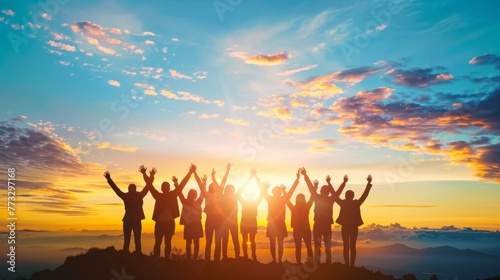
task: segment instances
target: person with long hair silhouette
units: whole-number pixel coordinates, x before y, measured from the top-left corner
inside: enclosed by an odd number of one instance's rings
[[[313,203],[312,197],[306,202],[305,195],[301,194],[297,194],[296,199],[296,203],[294,206],[288,199],[286,203],[291,212],[291,226],[293,229],[293,237],[295,245],[295,253],[297,265],[301,263],[301,250],[302,241],[303,239],[306,246],[308,258],[312,259],[313,255],[311,243],[311,230],[309,220],[309,215],[310,209]]]
[[[206,183],[207,179],[206,175],[200,180],[195,170],[194,176],[196,177],[201,194],[197,199],[197,191],[193,189],[189,190],[187,198],[186,198],[181,191],[179,197],[183,206],[180,220],[180,224],[184,226],[184,238],[186,241],[186,253],[188,261],[192,259],[191,252],[191,244],[193,244],[193,259],[196,260],[199,254],[199,239],[203,237],[202,218],[202,205],[204,198],[203,192],[201,190],[206,188]]]
[[[339,215],[336,222],[341,225],[341,231],[343,242],[343,253],[345,264],[349,266],[354,266],[356,258],[356,244],[358,233],[358,227],[364,223],[362,221],[360,207],[366,199],[372,186],[372,179],[371,175],[368,175],[366,188],[359,199],[354,199],[354,192],[351,190],[346,191],[345,195],[345,199],[337,199],[336,201],[341,207]]]
[[[154,177],[148,182],[141,192],[137,192],[137,188],[135,184],[130,184],[128,187],[128,192],[126,193],[120,190],[111,178],[109,171],[105,171],[104,175],[108,183],[116,194],[123,200],[125,208],[125,213],[122,219],[123,225],[124,242],[123,249],[124,252],[129,253],[129,248],[132,231],[134,235],[135,249],[134,253],[141,254],[141,241],[142,221],[145,217],[143,209],[143,199],[146,195],[149,189],[148,184],[152,184]]]
[[[327,175],[326,179],[327,185],[322,185],[319,195],[317,192],[319,181],[315,180],[313,184],[308,176],[305,168],[302,168],[301,171],[311,194],[311,197],[314,202],[314,216],[313,235],[315,254],[315,259],[319,264],[321,257],[321,244],[322,238],[325,246],[326,262],[327,264],[331,263],[331,226],[333,223],[333,206],[336,200],[342,192],[348,180],[348,175],[344,176],[343,183],[338,188],[336,192],[331,184],[331,177]]]
[[[251,174],[249,178],[239,189],[237,193],[235,193],[235,189],[233,185],[229,184],[226,185],[222,199],[222,204],[225,218],[223,231],[222,238],[222,256],[224,260],[228,258],[227,252],[228,250],[229,236],[231,233],[231,236],[235,253],[235,258],[239,258],[240,254],[239,242],[238,233],[238,200],[253,176]]]
[[[259,205],[263,199],[262,190],[257,198],[245,198],[241,195],[237,197],[242,206],[242,213],[240,223],[240,231],[242,235],[242,245],[243,257],[247,259],[248,257],[248,243],[250,243],[251,250],[252,254],[252,259],[255,260],[257,259],[256,250],[256,244],[255,239],[257,232],[257,209]],[[255,178],[256,174],[255,169],[251,169],[251,176]],[[270,186],[267,184],[261,188],[267,189]],[[261,185],[260,180],[257,184]]]
[[[267,222],[268,220],[266,235],[269,239],[270,243],[270,250],[273,262],[276,263],[276,243],[278,246],[278,263],[282,262],[284,238],[288,236],[285,222],[286,210],[286,203],[290,198],[298,185],[300,176],[300,172],[298,170],[296,174],[297,177],[289,192],[285,194],[285,187],[283,184],[278,187],[274,187],[272,190],[273,196],[269,195],[266,190],[261,187],[262,193],[268,204],[268,215]]]
[[[226,172],[219,186],[215,177],[216,172],[214,168],[211,174],[212,182],[209,186],[208,191],[204,189],[201,190],[205,198],[205,206],[204,211],[206,215],[205,226],[205,235],[206,239],[205,254],[205,260],[210,260],[211,256],[211,250],[212,242],[215,242],[214,255],[214,260],[220,260],[222,237],[225,219],[222,207],[222,193],[226,183],[231,166],[229,163],[226,168]]]
[[[177,198],[189,180],[191,175],[197,169],[192,163],[187,174],[179,185],[177,177],[173,176],[172,180],[177,187],[171,191],[169,182],[163,182],[161,186],[162,192],[157,191],[153,185],[149,184],[149,189],[152,195],[155,200],[155,204],[152,218],[155,222],[155,227],[154,231],[155,239],[153,254],[156,257],[160,257],[160,250],[163,238],[165,242],[164,254],[166,259],[170,259],[171,247],[172,247],[171,242],[173,236],[175,232],[175,219],[180,216],[178,202]],[[151,180],[146,174],[146,168],[142,165],[139,170],[143,175],[145,181]],[[150,172],[150,177],[156,173],[156,169],[154,167]]]

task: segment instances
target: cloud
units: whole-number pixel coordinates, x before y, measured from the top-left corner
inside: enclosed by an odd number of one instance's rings
[[[111,86],[118,87],[120,87],[120,83],[118,81],[114,80],[108,80],[108,84]]]
[[[432,84],[443,83],[448,82],[454,78],[453,74],[441,73],[434,73],[434,68],[425,68],[427,69],[419,68],[413,68],[408,70],[399,70],[393,69],[388,71],[387,74],[393,76],[395,83],[405,85],[405,86],[417,88],[422,87],[426,87]]]
[[[68,61],[59,61],[60,64],[64,66],[69,66],[70,64],[70,62]]]
[[[42,18],[43,18],[50,21],[51,19],[52,21],[52,17],[46,13],[44,13],[42,14]]]
[[[325,154],[329,152],[329,151],[338,150],[332,146],[337,145],[341,142],[340,141],[333,139],[305,139],[300,141],[300,142],[312,144],[308,147],[308,151],[315,153]]]
[[[171,41],[175,42],[179,42],[181,40],[177,38],[171,38]]]
[[[224,122],[231,124],[243,126],[250,126],[248,125],[250,124],[242,119],[235,119],[231,118],[227,118],[223,120],[226,121]]]
[[[51,40],[50,40],[46,43],[53,47],[58,48],[62,50],[68,51],[71,52],[75,52],[76,50],[76,48],[74,46],[66,44],[59,42],[55,42]]]
[[[177,94],[167,90],[163,89],[160,92],[161,95],[169,99],[178,100],[188,101],[192,101],[200,103],[210,104],[214,104],[219,107],[222,107],[226,104],[222,101],[217,100],[213,101],[210,101],[200,96],[190,93],[191,92],[181,91],[177,92]]]
[[[309,134],[316,131],[320,131],[324,129],[320,126],[307,126],[295,127],[289,126],[284,129],[284,132],[294,134]]]
[[[129,152],[135,152],[137,151],[137,147],[127,147],[119,145],[111,145],[109,142],[105,141],[103,142],[102,142],[96,147],[99,149],[109,149],[118,151]]]
[[[105,47],[100,45],[99,46],[98,44],[97,49],[106,54],[113,55],[117,54],[116,53],[116,51],[110,48]]]
[[[2,163],[7,163],[11,166],[15,166],[19,168],[41,170],[39,171],[56,170],[65,173],[87,174],[94,171],[92,165],[82,162],[75,149],[67,144],[36,129],[18,127],[15,123],[11,124],[3,122],[0,126],[0,153],[2,156]]]
[[[283,72],[278,73],[279,76],[288,76],[293,75],[297,73],[305,71],[316,68],[319,65],[315,64],[311,64],[299,68],[288,70],[287,70]]]
[[[286,52],[278,53],[277,54],[263,55],[262,54],[253,56],[248,54],[244,52],[230,52],[229,56],[242,60],[247,64],[261,65],[266,66],[270,66],[279,65],[284,63],[288,60],[289,56]]]
[[[155,42],[150,40],[146,40],[144,43],[147,45],[155,45]]]
[[[202,114],[198,117],[201,119],[209,119],[218,118],[219,116],[220,115],[216,113],[212,114],[204,114],[206,113]]]
[[[118,35],[122,33],[120,29],[118,28],[110,28],[108,29],[110,33],[118,34]]]
[[[246,110],[250,107],[246,106],[234,105],[230,108],[234,111]]]
[[[177,79],[185,79],[192,80],[192,77],[191,77],[187,75],[182,74],[177,71],[173,69],[169,69],[169,72],[172,78]]]
[[[500,69],[500,57],[494,54],[490,54],[486,53],[486,54],[476,57],[472,58],[469,62],[469,64],[478,65],[494,65],[496,69]]]

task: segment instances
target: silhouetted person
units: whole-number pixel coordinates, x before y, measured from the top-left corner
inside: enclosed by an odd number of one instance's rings
[[[301,249],[302,241],[303,239],[306,246],[308,258],[312,259],[313,255],[311,243],[311,232],[309,220],[309,215],[310,209],[313,203],[312,196],[307,203],[304,194],[298,194],[296,197],[296,203],[294,206],[288,199],[287,204],[291,212],[291,226],[293,229],[293,237],[295,245],[295,253],[297,264],[301,263]]]
[[[283,254],[283,246],[284,238],[288,236],[285,222],[286,206],[286,202],[290,199],[298,184],[300,176],[299,170],[297,172],[297,178],[294,183],[289,192],[285,194],[285,187],[283,184],[279,187],[274,187],[272,190],[273,196],[271,196],[266,192],[268,191],[261,188],[262,193],[268,204],[268,215],[267,222],[268,220],[266,235],[270,241],[270,250],[273,262],[276,262],[276,242],[278,245],[278,262],[281,263]],[[259,186],[263,186],[260,182]],[[260,181],[257,176],[256,179]]]
[[[238,214],[238,199],[241,198],[241,195],[253,176],[251,175],[250,177],[238,191],[235,195],[235,189],[233,185],[229,184],[225,187],[224,193],[222,197],[222,203],[224,214],[225,219],[222,237],[222,254],[224,260],[228,258],[227,254],[229,239],[229,234],[231,234],[231,238],[232,240],[235,253],[235,258],[239,258],[240,254],[239,242],[238,233],[238,222],[237,218]],[[228,169],[230,168],[230,164],[228,164]]]
[[[187,198],[186,199],[181,191],[179,197],[183,205],[183,208],[181,213],[180,224],[184,226],[184,238],[186,241],[186,253],[188,260],[191,260],[191,245],[193,242],[194,248],[193,260],[197,260],[199,253],[199,239],[203,237],[202,218],[202,203],[204,199],[203,191],[200,191],[201,193],[197,199],[197,193],[195,189],[189,190]],[[200,190],[205,189],[207,177],[206,178],[206,174],[200,182],[198,175],[195,171],[195,176],[197,180]]]
[[[166,260],[170,258],[171,248],[171,241],[175,231],[175,218],[180,217],[178,202],[177,198],[189,180],[191,175],[196,169],[195,165],[191,165],[189,171],[178,187],[171,191],[170,190],[170,184],[166,181],[162,183],[161,188],[162,192],[157,191],[152,184],[149,185],[149,189],[155,200],[155,204],[152,219],[156,222],[154,231],[155,239],[155,243],[153,253],[155,257],[160,257],[160,249],[163,238],[165,242],[165,248],[164,252]],[[141,166],[140,171],[143,175],[145,181],[147,182],[148,178],[146,174],[146,167]],[[175,176],[171,178],[176,186],[177,184],[177,179]],[[149,172],[153,175],[157,172],[154,168]]]
[[[333,223],[333,206],[335,201],[339,196],[345,187],[348,178],[346,175],[342,184],[341,184],[336,192],[331,184],[331,177],[327,175],[326,180],[328,185],[324,185],[321,187],[320,194],[317,193],[317,188],[319,183],[316,179],[313,186],[304,168],[301,169],[301,170],[315,205],[314,210],[314,216],[313,235],[315,250],[315,259],[319,264],[321,257],[321,240],[323,240],[325,247],[326,263],[331,263],[331,226]]]
[[[222,236],[224,225],[224,221],[225,219],[222,207],[222,191],[225,186],[230,168],[230,164],[228,164],[225,174],[219,186],[215,177],[216,171],[212,169],[212,182],[209,187],[208,191],[202,190],[203,194],[205,197],[205,205],[204,212],[206,213],[205,230],[206,241],[205,254],[205,260],[210,260],[211,256],[211,247],[215,237],[214,260],[220,260]]]
[[[356,244],[358,233],[358,227],[363,224],[361,216],[360,207],[361,205],[366,199],[372,186],[371,182],[372,180],[370,174],[367,178],[367,184],[365,190],[358,201],[354,199],[354,192],[350,190],[345,192],[345,200],[339,199],[336,200],[341,207],[339,215],[336,222],[341,225],[341,230],[343,242],[343,250],[344,260],[346,265],[354,266],[356,257]],[[350,250],[350,256],[348,255]]]
[[[132,231],[134,235],[135,249],[134,253],[141,254],[141,237],[142,225],[141,221],[146,218],[143,211],[143,199],[148,191],[148,186],[144,187],[142,191],[138,192],[135,184],[129,184],[127,193],[122,192],[113,181],[109,172],[107,171],[103,174],[108,183],[117,195],[123,200],[125,208],[125,214],[122,220],[123,222],[124,243],[123,248],[124,252],[128,253]]]
[[[240,195],[238,198],[242,206],[242,214],[240,224],[240,231],[242,235],[242,243],[243,257],[248,259],[248,242],[250,242],[251,249],[252,253],[252,259],[256,261],[256,244],[255,239],[257,231],[257,209],[263,198],[262,191],[261,191],[258,197],[254,199],[250,198],[244,198]],[[256,171],[252,168],[251,173],[252,176],[256,176]],[[267,189],[268,185],[264,186],[266,187],[261,187]]]

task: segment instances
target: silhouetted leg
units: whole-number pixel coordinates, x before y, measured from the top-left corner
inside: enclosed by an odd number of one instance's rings
[[[300,232],[300,230],[293,230],[293,236],[295,247],[295,255],[297,264],[300,264],[301,262],[301,250],[302,238]]]
[[[331,226],[328,226],[328,231],[325,232],[324,237],[325,250],[326,258],[326,263],[330,264],[331,262]]]
[[[164,236],[161,222],[156,222],[154,231],[155,239],[154,249],[153,251],[154,257],[160,257],[160,249],[162,242],[163,236]]]
[[[243,234],[242,235],[242,249],[244,258],[248,258],[247,247],[248,249],[248,235],[249,234],[245,233]]]
[[[229,238],[229,228],[228,226],[224,226],[222,233],[222,255],[223,259],[227,259],[227,254]]]
[[[341,227],[341,231],[343,242],[343,255],[345,264],[348,265],[350,264],[349,259],[349,231],[346,225]]]
[[[211,256],[211,249],[214,233],[215,229],[213,225],[212,219],[209,217],[207,217],[205,224],[206,241],[205,252],[205,260],[210,260]]]
[[[191,260],[191,247],[192,239],[186,239],[186,251],[187,259],[190,260]]]
[[[356,227],[352,227],[350,231],[350,245],[351,257],[351,261],[350,265],[353,266],[355,265],[356,255],[357,254],[356,249],[356,245],[358,233],[358,228]]]
[[[224,228],[224,224],[217,224],[215,228],[215,243],[214,256],[214,260],[220,260],[221,252],[221,245],[223,229]]]
[[[319,230],[319,225],[315,222],[313,229],[314,247],[314,256],[315,260],[319,263],[321,259],[321,238],[322,236],[320,231]]]
[[[229,229],[233,243],[235,253],[235,257],[238,258],[240,255],[239,238],[238,234],[238,230],[237,221],[234,221],[234,223],[232,223]]]
[[[276,237],[269,237],[270,243],[270,251],[272,258],[273,262],[276,262]]]
[[[129,221],[123,221],[123,225],[124,243],[123,248],[124,252],[128,253],[129,251],[130,240],[131,238],[132,227]]]
[[[304,238],[305,245],[307,250],[307,255],[309,259],[312,259],[313,257],[313,253],[311,243],[311,232],[310,230],[306,230],[306,231],[303,238]]]
[[[139,255],[142,251],[141,242],[142,224],[140,220],[139,221],[135,221],[132,229],[133,229],[135,245],[135,253],[139,253]]]
[[[193,241],[194,245],[194,252],[193,259],[196,260],[198,259],[199,251],[199,238],[195,238]]]
[[[256,260],[257,256],[256,255],[256,244],[255,239],[256,235],[255,233],[251,233],[250,236],[250,241],[252,253],[252,259]]]
[[[277,238],[278,244],[278,253],[279,257],[278,262],[280,263],[282,262],[282,258],[284,250],[284,237],[279,237]]]
[[[170,259],[171,255],[171,251],[172,247],[171,242],[173,235],[167,233],[165,236],[165,257],[166,259]]]

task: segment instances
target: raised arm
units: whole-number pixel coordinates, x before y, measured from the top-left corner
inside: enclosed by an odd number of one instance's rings
[[[144,187],[140,193],[140,194],[142,197],[146,196],[147,192],[154,188],[153,185],[154,179],[154,175],[155,175],[157,171],[156,168],[152,168],[150,171],[150,176],[148,177],[146,173],[147,168],[142,165],[139,167],[139,171],[143,174],[144,181],[146,182],[146,186]]]
[[[223,192],[224,189],[227,181],[228,175],[230,171],[231,167],[231,165],[232,164],[228,163],[226,169],[226,171],[224,175],[220,185],[219,186],[219,191],[222,192]]]
[[[242,194],[251,180],[252,178],[255,174],[255,173],[252,168],[251,171],[251,173],[249,178],[248,179],[239,189],[236,194],[238,200],[243,204],[242,198]]]
[[[348,175],[346,175],[343,177],[343,181],[337,190],[338,191],[335,191],[331,183],[331,177],[328,175],[326,179],[330,190],[330,195],[331,193],[330,199],[334,201],[334,202],[338,202],[340,200],[339,198],[345,187],[347,182],[348,182]]]
[[[307,186],[310,192],[312,197],[314,197],[318,195],[317,192],[317,187],[314,186],[307,174],[307,172],[305,168],[303,167],[299,169],[299,171],[303,176]]]
[[[204,195],[206,194],[206,184],[207,178],[205,174],[203,178],[204,179],[200,179],[196,171],[194,172],[195,178],[196,180],[200,190],[201,194]]]
[[[358,199],[360,205],[363,204],[367,197],[371,189],[372,185],[371,183],[372,179],[370,175],[367,178],[367,184],[363,193],[359,199],[359,201]]]
[[[188,172],[183,179],[180,184],[176,185],[176,187],[174,191],[178,193],[179,194],[181,193],[183,189],[186,185],[189,180],[191,175],[196,172],[196,166],[193,164],[192,163]],[[175,176],[171,179],[174,181],[174,184],[178,184],[177,179]]]
[[[114,191],[119,197],[123,199],[124,197],[124,192],[121,191],[114,182],[111,178],[109,171],[106,171],[104,174],[104,176],[107,180],[108,183]]]
[[[257,183],[261,191],[261,195],[268,201],[270,200],[271,196],[268,194],[267,189],[268,185],[263,184],[255,172],[254,178],[255,177]]]
[[[288,200],[290,199],[298,185],[300,177],[300,169],[299,169],[296,174],[296,179],[293,184],[289,191],[285,195],[285,199]]]

